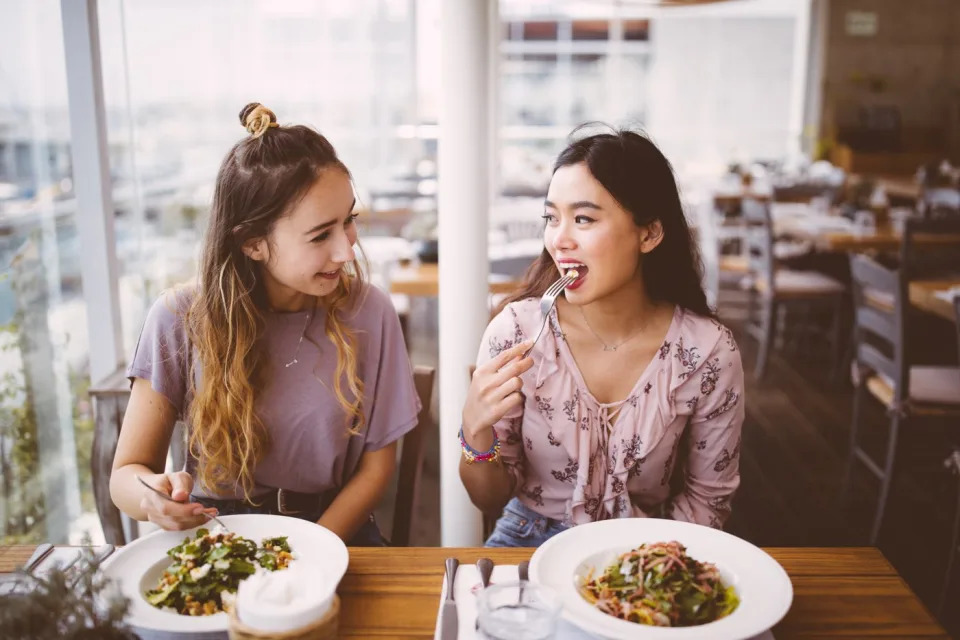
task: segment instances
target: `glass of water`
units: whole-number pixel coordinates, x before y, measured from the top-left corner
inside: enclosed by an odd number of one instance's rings
[[[478,620],[481,637],[493,640],[543,640],[554,637],[561,608],[560,600],[556,593],[544,586],[521,580],[494,584],[480,591],[477,596]]]

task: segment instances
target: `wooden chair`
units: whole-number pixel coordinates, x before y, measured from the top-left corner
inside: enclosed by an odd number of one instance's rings
[[[748,226],[746,238],[750,276],[749,285],[755,306],[759,307],[759,320],[747,329],[758,339],[759,345],[754,377],[761,380],[765,372],[770,351],[778,330],[778,313],[781,308],[825,306],[831,309],[833,321],[831,340],[834,354],[840,353],[842,311],[846,288],[842,283],[826,275],[812,271],[798,271],[781,268],[777,263],[772,222],[769,203],[745,198],[742,205],[744,219]],[[836,356],[835,369],[839,369],[840,357]]]
[[[123,514],[114,504],[110,495],[109,485],[115,451],[130,393],[130,385],[123,367],[90,388],[89,394],[93,402],[95,426],[91,457],[92,486],[97,509],[106,542],[117,545],[126,544],[139,536],[139,523]],[[186,436],[183,423],[179,422],[175,425],[169,452],[172,469],[185,469],[186,451]]]
[[[918,208],[923,216],[928,219],[942,217],[960,216],[960,189],[952,187],[923,188],[920,202]]]
[[[91,460],[94,497],[106,542],[117,545],[127,544],[139,535],[137,523],[120,512],[111,499],[109,484],[115,450],[130,392],[124,369],[119,369],[89,390],[94,403],[95,429]],[[416,427],[405,435],[401,441],[398,484],[394,505],[394,521],[390,538],[392,546],[405,546],[409,544],[413,516],[418,496],[423,463],[424,441],[431,424],[431,407],[435,369],[418,365],[414,371],[415,388],[422,406]],[[174,469],[185,469],[186,444],[182,423],[177,423],[171,445],[171,456]]]
[[[949,590],[952,579],[953,569],[960,540],[960,483],[958,483],[957,492],[957,502],[954,508],[954,515],[947,562],[938,603],[937,613],[942,619]],[[945,468],[958,478],[960,478],[960,448],[955,448],[951,455],[944,461]],[[958,362],[960,362],[960,295],[955,295],[953,300],[958,344]],[[956,391],[960,396],[960,388]]]
[[[414,372],[415,387],[422,406],[418,418],[417,426],[402,438],[397,491],[394,504],[393,523],[390,541],[392,546],[409,546],[413,521],[413,515],[416,509],[422,473],[425,439],[432,425],[431,406],[435,375],[435,369],[424,366],[416,366]]]
[[[924,366],[907,346],[910,311],[909,280],[933,275],[938,269],[951,269],[936,255],[941,252],[950,261],[949,251],[939,252],[931,245],[925,245],[921,253],[916,251],[915,236],[939,231],[960,223],[951,221],[911,221],[907,222],[898,266],[888,267],[868,256],[851,255],[851,268],[855,312],[854,329],[855,384],[849,458],[843,484],[844,494],[849,488],[854,464],[859,461],[880,481],[880,491],[868,542],[873,545],[878,539],[896,468],[900,430],[906,421],[920,418],[960,416],[960,367]],[[859,441],[863,402],[868,393],[884,406],[889,416],[886,452],[882,462],[878,463],[861,447]],[[878,300],[892,300],[892,304],[877,304]]]

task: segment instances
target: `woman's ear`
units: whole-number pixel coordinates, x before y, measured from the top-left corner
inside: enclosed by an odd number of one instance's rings
[[[248,240],[242,245],[242,250],[245,255],[251,259],[258,262],[266,262],[269,256],[266,240],[262,238]]]
[[[663,227],[661,221],[657,219],[641,228],[640,231],[640,249],[641,253],[649,253],[654,249],[662,242],[664,235]]]

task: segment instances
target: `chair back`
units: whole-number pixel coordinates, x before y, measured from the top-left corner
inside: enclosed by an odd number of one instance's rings
[[[960,219],[907,219],[897,261],[860,255],[851,255],[851,271],[855,319],[854,326],[855,356],[860,365],[887,377],[894,389],[894,399],[898,407],[909,394],[909,368],[914,364],[907,343],[911,313],[909,286],[911,281],[940,278],[960,274]],[[885,304],[878,304],[877,300],[884,300]]]
[[[88,389],[94,408],[94,434],[90,460],[93,495],[106,542],[115,545],[127,544],[139,536],[138,523],[121,512],[113,502],[109,488],[115,451],[130,394],[130,384],[126,376],[126,370],[122,367]],[[185,424],[179,420],[174,427],[168,454],[173,470],[185,470],[187,448]]]
[[[746,251],[749,270],[756,280],[767,283],[767,290],[773,293],[774,287],[775,268],[773,227],[769,203],[750,198],[745,198],[742,203],[742,216],[746,225],[745,236]]]
[[[885,265],[871,256],[851,254],[850,259],[852,292],[854,307],[854,356],[863,376],[866,370],[880,374],[892,382],[896,407],[909,395],[908,364],[905,357],[905,306],[909,304],[906,280],[902,269]],[[877,300],[883,300],[884,304],[878,304]]]
[[[421,403],[421,408],[416,426],[402,438],[397,490],[394,504],[393,523],[390,541],[392,546],[409,546],[413,521],[413,515],[416,509],[422,473],[425,440],[432,426],[431,407],[435,375],[435,369],[424,366],[416,366],[414,370],[414,381],[417,394]]]
[[[960,293],[955,293],[953,298],[954,312],[954,321],[957,333],[958,358],[958,362],[960,362]]]
[[[921,211],[925,218],[934,218],[960,216],[960,189],[953,187],[933,187],[923,189],[920,205]]]
[[[922,219],[910,218],[905,221],[900,254],[900,264],[905,270],[906,281],[940,278],[946,276],[955,276],[960,274],[960,216],[951,218]]]

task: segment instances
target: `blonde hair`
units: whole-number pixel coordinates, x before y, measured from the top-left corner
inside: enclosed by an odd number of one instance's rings
[[[186,312],[185,324],[194,356],[190,378],[194,395],[188,411],[190,429],[189,448],[198,461],[198,483],[214,493],[241,491],[245,499],[251,500],[255,469],[270,446],[269,433],[256,414],[256,402],[264,381],[265,361],[261,343],[265,323],[262,311],[267,306],[266,295],[258,274],[258,267],[241,249],[248,240],[268,237],[275,223],[327,171],[338,170],[350,175],[326,137],[305,126],[277,126],[274,113],[258,103],[250,103],[240,112],[240,122],[251,134],[232,148],[219,169],[203,253],[197,293]],[[364,385],[358,376],[357,339],[342,317],[354,307],[363,288],[363,272],[355,261],[344,270],[334,292],[324,298],[326,336],[336,348],[337,361],[332,389],[346,416],[345,433],[358,434],[365,426],[362,404]]]

